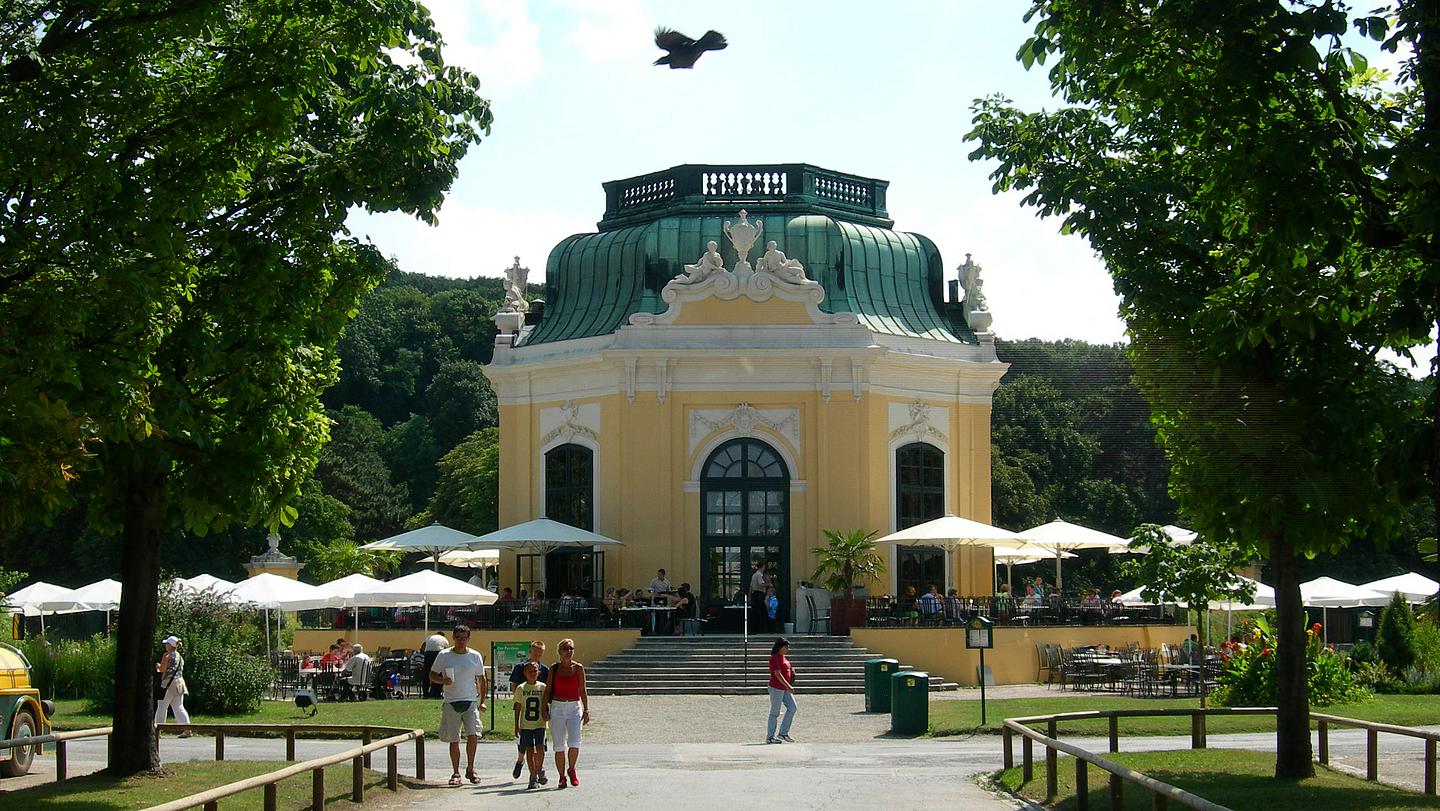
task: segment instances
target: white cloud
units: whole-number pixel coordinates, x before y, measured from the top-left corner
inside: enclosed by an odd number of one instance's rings
[[[639,64],[654,52],[653,37],[653,16],[642,0],[564,0],[559,4],[574,13],[578,20],[574,29],[566,38],[565,45],[578,51],[590,60],[598,61],[631,62]]]
[[[371,238],[384,254],[396,256],[401,270],[448,277],[500,276],[518,254],[523,265],[531,269],[530,282],[544,281],[544,268],[551,248],[563,238],[574,233],[594,231],[593,221],[585,218],[570,217],[551,211],[511,206],[502,209],[468,204],[451,195],[439,214],[439,226],[432,227],[399,213],[376,215],[353,211],[348,223],[354,235]]]
[[[484,93],[493,98],[510,96],[527,89],[543,69],[544,62],[540,46],[539,28],[530,15],[527,0],[488,0],[478,3],[461,0],[429,0],[425,3],[445,41],[444,53],[447,63],[464,67],[482,78]]]

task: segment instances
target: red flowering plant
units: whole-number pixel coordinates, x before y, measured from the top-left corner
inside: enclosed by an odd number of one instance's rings
[[[1241,639],[1246,643],[1224,661],[1215,696],[1217,703],[1229,706],[1271,706],[1277,701],[1275,681],[1276,647],[1273,612],[1268,611],[1242,624]],[[1356,682],[1346,663],[1346,657],[1323,643],[1322,625],[1316,623],[1306,630],[1306,655],[1309,702],[1315,706],[1349,703],[1367,698],[1369,693]]]

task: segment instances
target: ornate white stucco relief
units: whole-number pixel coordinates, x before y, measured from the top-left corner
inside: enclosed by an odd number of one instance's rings
[[[748,222],[748,212],[742,209],[737,224],[725,221],[723,230],[735,249],[738,257],[734,269],[725,269],[715,241],[708,242],[705,251],[695,264],[685,265],[682,273],[667,283],[659,295],[670,307],[662,314],[637,313],[630,316],[629,324],[637,326],[667,325],[674,323],[684,303],[712,297],[728,301],[744,296],[755,302],[763,302],[775,297],[805,303],[812,321],[817,324],[850,326],[859,324],[857,316],[852,313],[826,314],[816,306],[824,300],[824,289],[818,282],[807,278],[800,260],[788,258],[773,240],[767,242],[763,254],[752,269],[747,257],[763,231],[763,221]]]
[[[586,403],[577,405],[571,401],[567,401],[560,406],[540,409],[540,418],[541,448],[546,447],[557,442],[569,442],[578,437],[583,437],[598,445],[600,422],[600,406],[596,403]]]
[[[889,434],[892,441],[904,440],[943,445],[948,445],[948,433],[945,428],[949,422],[948,408],[943,406],[934,406],[917,399],[909,403],[890,402],[888,412]]]
[[[689,452],[693,454],[701,440],[717,430],[730,427],[738,435],[746,437],[754,436],[759,425],[767,428],[784,438],[797,452],[800,447],[800,421],[798,408],[756,408],[746,403],[741,403],[731,409],[694,409],[689,411]]]

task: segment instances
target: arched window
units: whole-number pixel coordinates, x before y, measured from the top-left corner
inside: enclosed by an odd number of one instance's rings
[[[769,561],[783,617],[788,598],[789,572],[789,495],[790,473],[776,450],[756,439],[734,439],[717,447],[702,467],[701,490],[702,598],[730,603],[739,589],[742,597],[754,567],[761,560]]]
[[[552,449],[545,454],[545,514],[548,518],[583,529],[593,531],[594,504],[593,451],[583,446],[575,444],[565,444]]]
[[[944,456],[940,450],[931,445],[923,443],[911,443],[896,450],[896,509],[897,529],[904,529],[944,515]]]
[[[897,449],[895,461],[896,477],[896,499],[895,512],[897,529],[904,529],[945,515],[944,454],[937,447],[923,443],[911,443]],[[938,547],[922,547],[902,546],[896,550],[896,585],[899,595],[905,595],[907,587],[914,587],[916,594],[923,593],[932,583],[943,588],[946,581],[944,567],[944,551]]]

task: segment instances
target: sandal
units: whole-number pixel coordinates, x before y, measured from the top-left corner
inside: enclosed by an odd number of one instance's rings
[[[457,772],[451,776],[448,782],[448,786],[457,787],[462,785],[461,775]]]
[[[471,784],[480,784],[480,779],[477,773],[472,769],[467,769],[466,773],[466,777]]]

